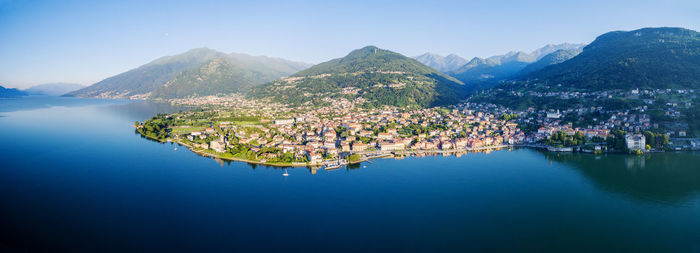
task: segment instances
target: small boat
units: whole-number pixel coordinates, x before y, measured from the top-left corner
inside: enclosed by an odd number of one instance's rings
[[[285,177],[289,176],[288,171],[287,173],[287,169],[285,169],[285,171],[282,175]]]
[[[177,147],[175,147],[174,150],[177,150]]]
[[[327,170],[331,170],[340,168],[343,165],[330,165],[332,166],[327,166],[323,169]]]
[[[333,162],[330,162],[326,164],[325,170],[330,170],[337,169],[341,167],[346,164],[347,164],[347,161],[344,159],[339,159]]]

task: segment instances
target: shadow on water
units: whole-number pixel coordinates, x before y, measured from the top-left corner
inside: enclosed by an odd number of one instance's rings
[[[348,170],[360,169],[361,167],[361,163],[356,163],[354,164],[348,164],[347,167]]]
[[[660,153],[647,154],[642,156],[619,154],[598,155],[574,153],[555,153],[540,151],[548,160],[560,163],[579,172],[598,187],[604,190],[625,195],[638,200],[675,204],[682,204],[697,195],[700,190],[700,154],[696,152]]]

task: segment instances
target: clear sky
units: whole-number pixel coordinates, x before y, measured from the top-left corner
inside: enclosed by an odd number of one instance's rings
[[[644,27],[672,26],[700,30],[700,0],[666,1],[617,1],[613,0],[559,1],[383,1],[176,1],[38,1],[0,0],[0,86],[23,88],[35,84],[53,82],[74,82],[88,85],[105,78],[137,67],[161,56],[181,53],[189,49],[204,46],[228,53],[233,52],[280,57],[292,60],[316,63],[343,56],[353,49],[373,45],[411,56],[429,52],[444,54],[455,53],[466,58],[491,56],[514,50],[530,51],[549,43],[589,43],[598,35],[613,30],[631,30]]]

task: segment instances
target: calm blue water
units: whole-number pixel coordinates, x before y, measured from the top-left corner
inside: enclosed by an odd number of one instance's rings
[[[139,102],[46,97],[15,100],[0,100],[0,155],[2,162],[0,177],[0,246],[3,251],[138,252],[244,252],[248,251],[371,252],[538,251],[700,251],[700,155],[696,153],[668,153],[640,157],[616,155],[599,156],[576,154],[557,155],[526,149],[451,157],[435,157],[374,160],[354,169],[311,172],[304,168],[289,169],[289,177],[282,177],[283,170],[240,163],[224,163],[196,155],[175,145],[158,143],[139,137],[131,126],[134,121],[143,121],[156,113],[178,110],[167,105]]]

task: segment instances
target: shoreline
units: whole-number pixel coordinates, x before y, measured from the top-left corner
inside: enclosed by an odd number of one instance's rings
[[[492,150],[501,150],[499,149],[517,147],[513,145],[497,145],[499,146],[494,146],[475,148],[456,149],[444,150],[411,150],[389,151],[371,151],[357,154],[377,153],[376,155],[368,157],[364,157],[360,160],[349,162],[343,165],[359,164],[360,163],[376,159],[402,157],[409,155],[430,154],[448,154],[465,153]],[[320,168],[327,167],[326,164],[293,163],[272,163],[228,157],[224,157],[215,153],[204,152],[199,150],[195,150],[192,146],[181,142],[168,139],[164,141],[156,140],[163,143],[167,142],[174,143],[188,148],[192,152],[201,156],[229,161],[244,162],[249,164],[262,165],[282,168],[286,167],[301,168],[299,167],[314,168]]]
[[[409,156],[433,155],[438,154],[457,155],[469,153],[482,153],[479,151],[486,151],[499,150],[509,148],[526,148],[542,150],[555,153],[578,153],[595,154],[592,152],[563,151],[554,151],[548,150],[548,146],[535,144],[508,144],[502,145],[473,148],[453,149],[443,150],[439,149],[433,150],[408,150],[386,151],[370,151],[356,152],[361,155],[368,154],[375,154],[375,155],[361,158],[360,160],[349,162],[340,166],[345,165],[358,164],[376,159],[389,158],[401,158]],[[143,137],[163,143],[173,143],[188,148],[188,150],[198,155],[227,161],[244,162],[249,164],[260,165],[282,168],[310,168],[315,169],[329,167],[324,163],[320,164],[298,163],[273,163],[230,157],[223,157],[217,153],[213,153],[197,150],[192,146],[172,139],[160,140],[140,134]],[[684,151],[648,151],[643,154],[652,153],[680,152]],[[616,153],[621,154],[627,154],[624,152],[620,152],[608,151],[600,154]],[[690,150],[691,152],[696,150]]]

